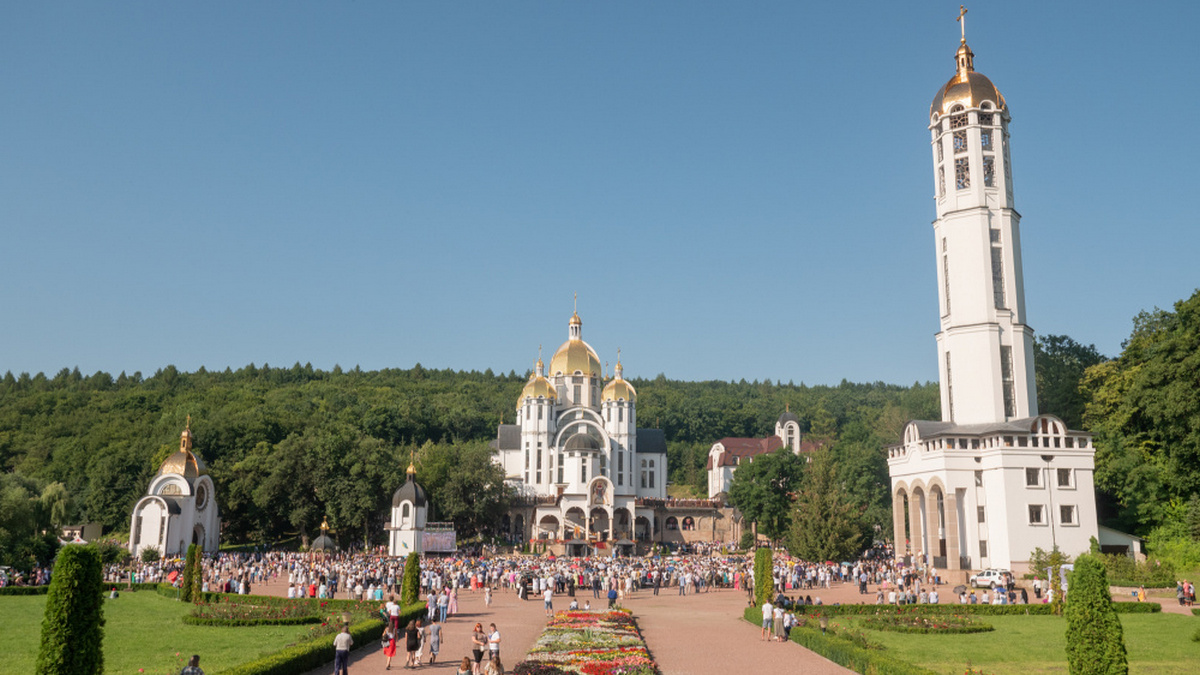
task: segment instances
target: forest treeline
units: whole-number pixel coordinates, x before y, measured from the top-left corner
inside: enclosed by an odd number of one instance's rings
[[[425,369],[321,370],[298,364],[288,368],[250,365],[237,370],[183,372],[170,365],[148,377],[64,369],[52,377],[6,374],[0,382],[0,469],[43,486],[60,482],[72,498],[71,519],[103,523],[107,531],[127,531],[130,511],[164,458],[178,447],[178,438],[189,414],[198,454],[205,460],[218,488],[226,541],[259,541],[312,530],[328,514],[332,525],[357,533],[369,533],[373,520],[384,516],[391,492],[401,483],[411,456],[421,466],[441,455],[483,456],[499,422],[514,422],[516,401],[528,374]],[[707,484],[704,465],[709,447],[722,436],[768,436],[785,407],[798,414],[808,433],[833,439],[844,430],[874,446],[873,479],[886,495],[886,468],[878,448],[894,440],[906,419],[938,416],[938,387],[931,383],[898,386],[879,383],[812,386],[759,382],[682,382],[661,377],[636,381],[640,425],[665,430],[674,489],[701,493]]]
[[[262,542],[312,532],[326,516],[343,541],[379,541],[390,498],[411,459],[434,498],[434,518],[454,520],[464,535],[488,534],[505,502],[501,476],[486,447],[500,422],[514,422],[516,400],[529,374],[425,369],[321,370],[298,364],[289,367],[247,366],[237,370],[182,372],[170,365],[148,377],[64,369],[53,376],[6,373],[0,381],[0,565],[14,558],[14,534],[74,522],[101,522],[108,531],[127,531],[130,511],[164,458],[174,451],[189,414],[199,455],[206,461],[217,486],[225,542]],[[1039,408],[1096,435],[1096,479],[1103,522],[1150,538],[1150,545],[1184,563],[1200,563],[1200,290],[1171,309],[1139,313],[1121,354],[1111,359],[1065,336],[1041,336],[1035,344]],[[728,436],[761,437],[773,433],[775,421],[786,408],[798,414],[807,437],[824,441],[832,459],[832,482],[851,499],[878,535],[891,535],[885,446],[896,443],[906,420],[941,418],[937,383],[903,386],[881,383],[810,386],[772,382],[677,381],[661,376],[637,380],[639,426],[662,428],[668,441],[671,489],[675,495],[705,494],[707,451],[716,440]]]

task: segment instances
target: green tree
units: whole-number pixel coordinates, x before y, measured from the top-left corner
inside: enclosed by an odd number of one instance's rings
[[[406,607],[419,601],[420,577],[420,556],[414,552],[408,555],[405,562],[403,573],[401,591],[401,606]]]
[[[861,508],[848,497],[843,483],[838,480],[832,451],[819,450],[811,454],[812,460],[802,481],[787,542],[789,553],[806,560],[852,560],[862,552],[865,531]]]
[[[184,567],[180,584],[180,592],[179,599],[183,602],[193,602],[196,598],[194,594],[195,582],[196,563],[199,555],[199,547],[195,544],[190,544],[187,549]]]
[[[758,533],[776,541],[787,532],[791,517],[791,503],[805,470],[804,460],[787,448],[781,448],[769,454],[760,455],[749,462],[740,464],[734,474],[729,491],[729,499],[742,513],[746,521],[757,523]]]
[[[1070,429],[1082,428],[1084,411],[1088,396],[1080,389],[1086,369],[1108,360],[1092,345],[1082,345],[1066,335],[1044,335],[1036,338],[1034,343],[1035,375],[1039,411],[1059,416]]]
[[[1186,500],[1200,492],[1200,405],[1195,374],[1200,371],[1200,289],[1189,298],[1176,303],[1173,311],[1141,312],[1134,320],[1134,330],[1116,359],[1094,365],[1086,371],[1083,388],[1088,397],[1083,423],[1096,435],[1096,485],[1113,498],[1120,508],[1116,525],[1144,533],[1164,521],[1170,499]]]
[[[1129,672],[1122,626],[1112,606],[1107,577],[1103,563],[1090,554],[1078,558],[1070,577],[1070,593],[1065,607],[1066,623],[1067,658],[1070,675],[1123,675]]]
[[[159,549],[153,546],[148,546],[143,548],[140,555],[141,562],[148,564],[152,564],[158,561],[162,557]]]
[[[503,470],[492,458],[491,451],[484,442],[436,444],[427,441],[416,455],[419,481],[429,494],[433,520],[453,522],[459,534],[467,538],[491,531],[508,507],[511,500],[510,490],[505,486]]]
[[[755,551],[754,574],[754,585],[755,603],[759,606],[774,597],[774,569],[772,549],[768,547],[760,547]]]
[[[35,672],[39,675],[100,675],[103,671],[103,625],[102,566],[99,552],[92,546],[66,546],[59,552],[48,591]]]

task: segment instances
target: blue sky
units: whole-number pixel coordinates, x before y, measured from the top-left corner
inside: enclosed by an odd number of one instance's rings
[[[931,98],[953,73],[957,3],[688,2],[7,3],[0,27],[0,372],[110,371],[290,364],[521,370],[564,340],[576,291],[586,339],[610,362],[621,347],[627,376],[835,383],[841,380],[907,383],[936,379],[932,172],[926,122]],[[1187,298],[1197,286],[1197,124],[1190,121],[1200,102],[1192,29],[1200,18],[1200,4],[994,2],[970,6],[966,30],[978,70],[992,78],[1010,103],[1016,205],[1021,215],[1028,316],[1037,333],[1064,333],[1116,355],[1137,311]]]

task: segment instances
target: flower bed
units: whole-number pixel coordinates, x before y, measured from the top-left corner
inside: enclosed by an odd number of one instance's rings
[[[556,612],[526,658],[513,669],[514,675],[561,675],[572,674],[595,675],[659,675],[659,669],[650,656],[632,615],[626,611],[580,612]]]
[[[864,617],[859,623],[864,627],[876,630],[905,633],[934,634],[961,634],[986,632],[994,630],[993,626],[962,614],[951,614],[943,612],[931,613],[921,613],[909,610],[884,611],[876,615]]]
[[[195,625],[226,626],[282,625],[298,625],[322,622],[322,618],[312,607],[304,604],[253,604],[249,602],[224,602],[213,604],[197,604],[191,614],[183,617],[184,623]]]

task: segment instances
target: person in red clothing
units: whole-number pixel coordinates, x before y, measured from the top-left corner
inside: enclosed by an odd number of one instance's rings
[[[394,627],[389,625],[384,634],[382,641],[384,645],[383,649],[383,653],[386,658],[386,670],[390,670],[392,659],[395,655],[397,649],[396,640],[396,633]]]

